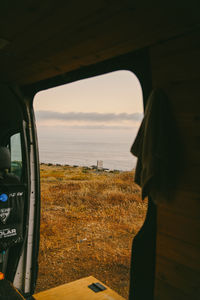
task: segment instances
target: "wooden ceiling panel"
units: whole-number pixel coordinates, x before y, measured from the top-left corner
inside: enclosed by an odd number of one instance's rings
[[[42,80],[86,66],[102,61],[109,58],[130,52],[188,32],[198,26],[199,20],[198,11],[194,10],[188,15],[188,9],[176,10],[175,5],[171,11],[171,7],[133,6],[133,1],[129,0],[107,0],[95,1],[91,0],[79,1],[46,1],[30,1],[25,5],[22,0],[10,10],[8,5],[3,8],[0,13],[2,26],[0,26],[0,39],[8,40],[9,44],[0,50],[0,80],[3,82],[15,82],[21,85],[30,84]]]
[[[17,38],[27,30],[32,24],[36,24],[42,19],[47,17],[54,12],[58,5],[54,0],[33,1],[23,0],[17,1],[0,1],[0,36],[3,37],[11,42],[16,38]]]

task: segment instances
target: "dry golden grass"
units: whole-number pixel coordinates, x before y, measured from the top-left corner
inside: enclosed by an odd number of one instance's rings
[[[147,203],[140,200],[140,191],[133,181],[133,172],[110,173],[87,170],[81,167],[75,168],[68,166],[53,166],[41,165],[41,204],[42,208],[41,223],[41,233],[39,263],[39,275],[37,285],[37,292],[65,283],[87,276],[92,275],[102,281],[124,297],[128,298],[129,275],[131,247],[132,240],[135,235],[143,224],[146,212]]]

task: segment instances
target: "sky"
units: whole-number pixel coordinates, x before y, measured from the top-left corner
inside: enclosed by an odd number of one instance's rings
[[[67,127],[96,129],[100,128],[119,129],[129,129],[134,127],[138,127],[141,121],[143,113],[142,94],[140,83],[135,75],[129,71],[117,71],[111,73],[82,80],[40,92],[35,97],[34,102],[34,106],[36,114],[37,127],[41,129],[59,128]]]

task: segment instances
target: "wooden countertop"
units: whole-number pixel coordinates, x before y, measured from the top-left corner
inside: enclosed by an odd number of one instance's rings
[[[112,290],[103,283],[98,280],[92,276],[89,276],[60,286],[44,291],[34,295],[35,300],[89,300],[125,300],[125,299]],[[106,290],[102,291],[96,293],[89,288],[87,286],[97,282],[100,283],[105,287],[106,287]]]

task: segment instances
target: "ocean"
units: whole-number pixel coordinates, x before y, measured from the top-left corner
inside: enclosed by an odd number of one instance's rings
[[[123,171],[135,169],[136,159],[129,151],[137,133],[137,128],[130,129],[102,128],[97,129],[93,128],[79,128],[73,127],[71,128],[58,126],[54,127],[40,126],[42,127],[38,127],[38,136],[39,148],[40,162],[46,163],[75,165],[82,166],[89,166],[96,165],[98,160],[103,161],[103,167],[112,170],[121,170]]]

